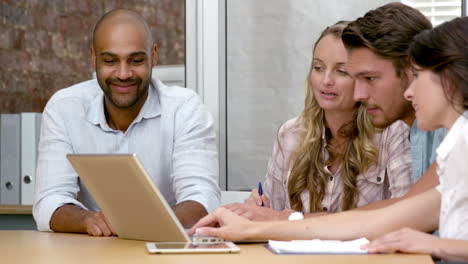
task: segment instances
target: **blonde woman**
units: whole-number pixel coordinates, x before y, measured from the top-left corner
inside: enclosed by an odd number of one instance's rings
[[[412,161],[408,137],[409,127],[399,121],[379,133],[376,133],[363,106],[353,100],[354,82],[346,70],[347,53],[341,39],[342,32],[348,22],[339,22],[324,30],[314,46],[312,63],[308,76],[305,103],[305,107],[301,115],[284,123],[279,130],[269,163],[264,188],[264,195],[259,196],[257,188],[253,190],[250,198],[243,204],[232,204],[225,207],[238,214],[253,220],[272,220],[287,219],[296,211],[307,215],[342,211],[365,205],[379,200],[403,196],[411,187]]]

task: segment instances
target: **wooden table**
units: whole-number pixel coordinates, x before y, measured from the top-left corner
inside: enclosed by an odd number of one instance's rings
[[[87,235],[53,233],[33,231],[0,231],[0,263],[30,264],[81,263],[123,263],[127,264],[154,263],[162,264],[166,263],[215,264],[227,264],[234,263],[244,264],[248,263],[263,264],[288,263],[292,264],[309,263],[393,263],[433,263],[431,257],[427,255],[411,255],[399,254],[377,255],[276,255],[264,248],[262,244],[248,244],[240,245],[241,252],[233,254],[182,254],[178,255],[148,254],[142,241],[125,240],[114,237],[107,238],[99,237],[91,237]]]

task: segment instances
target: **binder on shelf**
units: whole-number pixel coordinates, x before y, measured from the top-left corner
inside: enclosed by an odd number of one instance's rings
[[[2,124],[1,120],[2,118],[0,113],[0,206],[1,204],[2,206],[2,202],[1,195],[2,191],[1,190],[2,190],[1,186],[2,172],[1,167],[2,163],[1,158],[2,160],[2,154],[1,143],[2,139],[1,141]]]
[[[32,205],[33,201],[35,181],[36,179],[37,150],[39,141],[41,117],[41,113],[21,113],[21,205]]]
[[[0,181],[0,203],[4,205],[19,205],[20,203],[20,151],[20,114],[1,114],[0,117]]]
[[[0,205],[2,205],[1,193],[2,193],[1,183],[2,175],[2,170],[1,168],[2,162],[1,160],[3,155],[2,154],[1,143],[2,139],[1,141],[2,127],[2,117],[0,113]]]

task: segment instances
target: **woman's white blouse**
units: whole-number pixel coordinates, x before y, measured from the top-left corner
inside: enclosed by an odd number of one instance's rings
[[[439,225],[439,232],[441,238],[468,240],[468,111],[467,111],[457,119],[444,140],[437,150],[437,161],[438,165],[437,172],[439,176],[440,184],[436,188],[441,194],[441,205]]]

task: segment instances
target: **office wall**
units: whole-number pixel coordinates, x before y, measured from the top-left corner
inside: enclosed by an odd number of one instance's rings
[[[303,106],[304,90],[304,82],[311,59],[311,48],[320,31],[339,20],[351,20],[363,15],[366,11],[392,1],[386,0],[355,0],[351,1],[333,0],[297,0],[293,1],[277,0],[227,0],[227,144],[227,158],[228,190],[244,190],[254,188],[259,179],[263,179],[277,130],[283,122],[299,114]]]
[[[184,0],[28,0],[1,0],[0,5],[0,70],[0,113],[26,112],[28,111],[41,112],[48,98],[57,90],[91,78],[92,69],[88,51],[93,27],[97,19],[106,12],[119,7],[132,9],[143,15],[147,20],[150,26],[154,37],[160,46],[159,63],[164,65],[175,64],[184,64],[185,51],[184,12]]]

